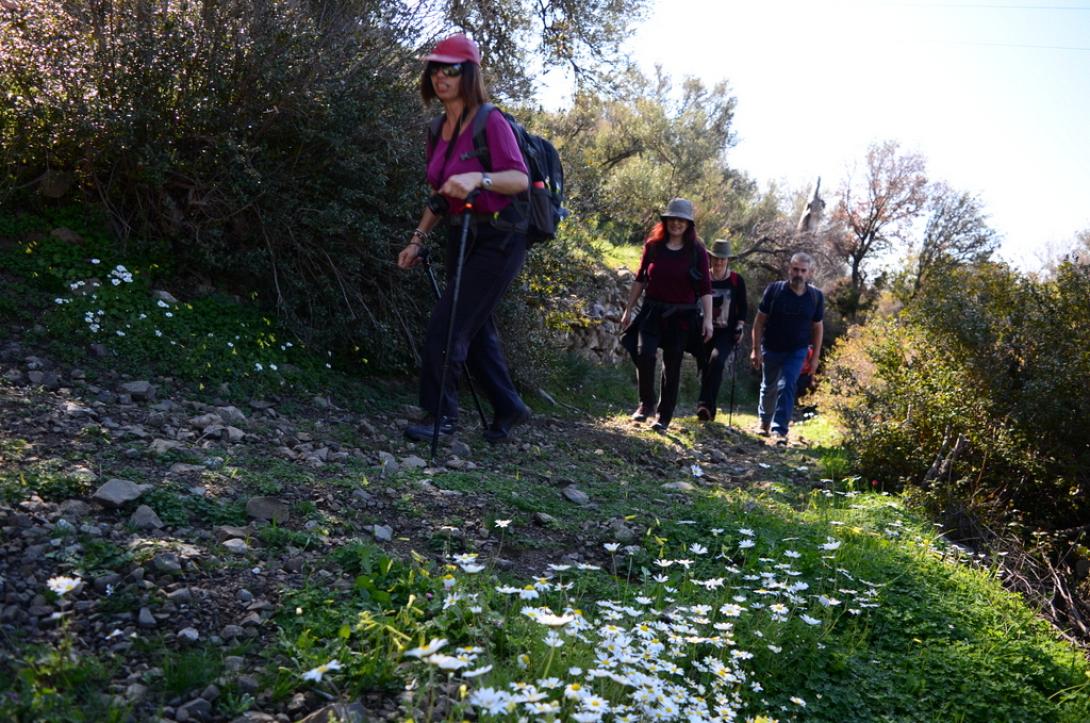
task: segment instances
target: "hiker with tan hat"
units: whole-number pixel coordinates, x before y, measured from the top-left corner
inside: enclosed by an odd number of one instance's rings
[[[703,421],[715,420],[717,408],[717,400],[725,366],[736,346],[741,340],[748,311],[745,282],[741,276],[729,268],[733,255],[730,239],[716,239],[709,250],[712,297],[712,314],[713,334],[711,339],[703,342],[703,353],[696,356],[701,378],[701,383],[696,412],[698,418]]]
[[[639,269],[620,323],[625,330],[622,344],[630,353],[637,368],[639,406],[631,418],[640,423],[657,414],[653,429],[663,432],[668,428],[677,402],[682,358],[688,335],[694,325],[700,325],[703,340],[712,338],[712,317],[711,284],[706,250],[696,233],[693,206],[687,199],[675,198],[668,205],[646,240]],[[658,400],[655,394],[655,374],[659,348],[663,349],[663,369]],[[632,312],[646,290],[646,298],[637,315]],[[702,322],[698,313],[701,309],[703,313]]]

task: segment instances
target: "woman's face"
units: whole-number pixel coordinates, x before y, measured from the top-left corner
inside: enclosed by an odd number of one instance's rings
[[[666,218],[666,230],[671,237],[679,237],[683,236],[688,226],[688,221],[677,218]]]
[[[429,68],[429,75],[436,95],[441,102],[455,99],[459,97],[461,88],[461,64],[450,64],[430,63]]]
[[[718,276],[722,276],[726,271],[729,266],[729,260],[712,256],[710,260],[710,268],[713,273]]]

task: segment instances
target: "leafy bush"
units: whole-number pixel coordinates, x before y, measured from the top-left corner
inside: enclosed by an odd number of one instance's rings
[[[10,100],[0,112],[0,202],[40,208],[53,202],[40,198],[83,199],[104,208],[111,234],[94,233],[94,249],[65,249],[44,277],[66,284],[77,279],[66,271],[89,256],[170,259],[171,271],[246,297],[253,293],[285,323],[299,342],[343,353],[374,368],[405,368],[432,302],[430,288],[415,275],[399,273],[392,264],[424,202],[422,133],[425,121],[416,88],[422,28],[435,21],[432,4],[337,0],[309,3],[227,2],[94,4],[31,0],[0,16],[0,89]],[[535,254],[534,278],[519,290],[510,318],[523,324],[522,311],[545,309],[539,285],[559,280],[542,272],[566,266],[564,246]],[[518,353],[528,335],[510,334]],[[535,333],[524,357],[545,340]]]
[[[989,265],[953,270],[924,286],[917,298],[898,315],[855,330],[833,350],[824,400],[848,428],[866,476],[918,486],[937,509],[955,520],[968,514],[986,526],[1024,525],[1042,541],[1076,542],[1090,516],[1090,473],[1085,465],[1090,449],[1090,429],[1080,422],[1090,414],[1090,392],[1083,382],[1090,373],[1090,269],[1066,263],[1048,280],[1029,279],[1003,266]]]

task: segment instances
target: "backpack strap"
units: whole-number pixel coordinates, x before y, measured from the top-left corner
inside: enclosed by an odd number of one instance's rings
[[[461,159],[465,160],[474,157],[479,159],[486,172],[492,172],[491,158],[487,140],[486,127],[488,119],[492,111],[499,110],[494,104],[486,102],[481,104],[475,113],[472,126],[472,136],[474,148],[474,152],[462,154]]]
[[[771,315],[776,301],[788,285],[788,282],[782,280],[775,283],[779,284],[770,304],[769,313]],[[813,285],[808,282],[807,285],[807,289],[808,295],[815,306],[815,311],[818,302],[817,289]]]

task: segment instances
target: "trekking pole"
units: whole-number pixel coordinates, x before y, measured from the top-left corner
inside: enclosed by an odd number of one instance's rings
[[[420,259],[429,279],[437,300],[441,298],[441,292],[430,259],[430,249],[426,246],[421,248],[418,258]],[[488,427],[484,411],[475,388],[472,376],[467,366],[465,370],[466,379],[481,421],[482,428]]]
[[[431,458],[434,462],[437,453],[438,441],[441,422],[441,414],[450,364],[450,352],[452,348],[461,278],[464,265],[465,251],[471,213],[473,208],[473,200],[476,195],[476,190],[467,196],[464,202],[462,228],[458,251],[455,273],[453,280],[453,288],[449,322],[438,396],[431,446]]]
[[[731,353],[731,367],[732,371],[731,378],[731,384],[730,399],[728,419],[728,427],[732,426],[732,420],[735,396],[735,384],[737,368],[737,350],[738,346],[736,343]]]

